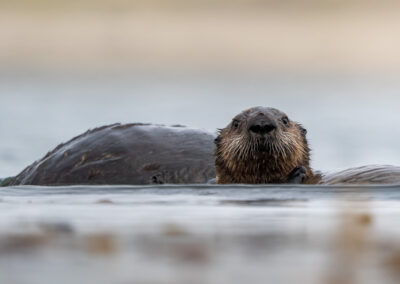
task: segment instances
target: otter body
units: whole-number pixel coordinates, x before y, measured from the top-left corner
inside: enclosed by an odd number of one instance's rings
[[[330,173],[326,173],[321,176],[321,180],[317,183],[322,184],[330,185],[347,184],[358,184],[362,185],[373,184],[400,184],[400,167],[396,166],[386,165],[368,165],[366,166],[356,167],[347,169],[340,171]]]
[[[2,181],[0,185],[62,185],[85,184],[158,184],[168,183],[173,184],[206,183],[212,179],[219,184],[241,183],[246,184],[288,183],[321,184],[400,184],[400,167],[374,165],[349,169],[335,173],[323,174],[313,171],[310,165],[310,151],[306,137],[307,132],[301,124],[290,120],[286,114],[276,109],[261,107],[254,107],[239,114],[224,128],[220,130],[217,137],[208,132],[181,127],[173,127],[145,124],[110,125],[91,130],[57,147],[43,158],[35,162],[15,177]]]
[[[43,158],[35,162],[10,181],[7,185],[58,185],[91,184],[95,185],[104,184],[153,184],[172,183],[176,184],[189,183],[205,183],[210,179],[215,177],[214,154],[214,135],[204,131],[191,129],[183,127],[172,127],[144,124],[129,124],[125,125],[115,124],[91,130],[57,147]]]

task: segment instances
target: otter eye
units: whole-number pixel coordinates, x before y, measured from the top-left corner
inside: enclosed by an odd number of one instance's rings
[[[238,120],[234,120],[232,123],[232,124],[234,128],[238,128],[239,124],[239,121]]]
[[[282,121],[285,125],[288,125],[289,121],[290,120],[286,117],[284,117],[283,116]]]

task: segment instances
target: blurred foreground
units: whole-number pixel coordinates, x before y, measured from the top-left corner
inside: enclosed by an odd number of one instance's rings
[[[7,283],[164,283],[216,283],[320,283],[335,284],[399,283],[400,253],[399,239],[400,231],[397,221],[400,216],[400,191],[398,187],[358,187],[222,186],[163,186],[159,187],[119,187],[3,188],[0,192],[0,283]]]

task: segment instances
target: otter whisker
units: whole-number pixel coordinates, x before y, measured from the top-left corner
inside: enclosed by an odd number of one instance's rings
[[[255,183],[286,182],[290,173],[298,166],[306,167],[309,172],[309,150],[303,129],[295,122],[291,122],[285,123],[281,121],[284,114],[274,109],[259,107],[250,109],[235,117],[232,123],[220,131],[220,135],[216,141],[217,149],[216,151],[217,155],[216,161],[217,173],[219,183],[241,182],[242,183]]]

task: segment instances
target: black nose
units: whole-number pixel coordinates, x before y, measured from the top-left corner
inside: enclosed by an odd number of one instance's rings
[[[272,132],[275,128],[276,130],[276,126],[270,122],[264,121],[256,121],[249,126],[249,131],[258,134],[263,135]]]

